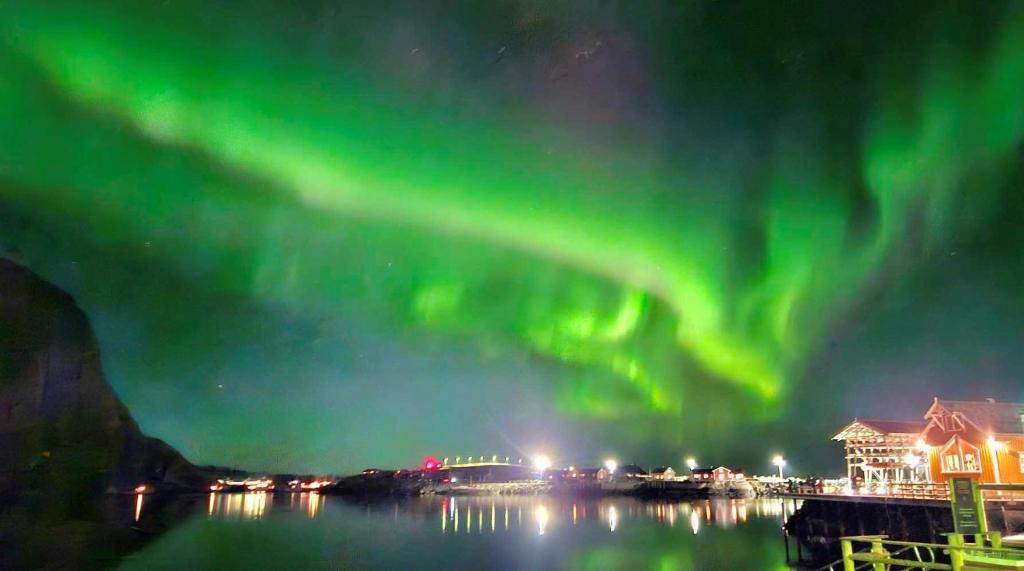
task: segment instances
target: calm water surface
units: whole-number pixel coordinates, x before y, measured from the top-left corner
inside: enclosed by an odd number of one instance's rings
[[[315,495],[214,494],[196,506],[196,514],[122,561],[125,569],[405,569],[428,570],[478,569],[569,570],[787,570],[780,526],[794,508],[793,503],[774,499],[679,502],[649,502],[626,498],[577,499],[552,497],[431,497],[358,504],[340,498]],[[147,516],[145,501],[130,500],[140,520]]]

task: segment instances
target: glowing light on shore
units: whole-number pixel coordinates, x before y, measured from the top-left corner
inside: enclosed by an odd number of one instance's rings
[[[604,465],[610,475],[614,474],[617,469],[618,465],[617,461],[613,459],[608,459],[604,461]]]
[[[548,470],[552,465],[551,459],[546,455],[541,454],[534,457],[533,460],[533,464],[535,469],[541,472]]]

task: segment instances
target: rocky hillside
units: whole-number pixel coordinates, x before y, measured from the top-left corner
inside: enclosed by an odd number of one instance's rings
[[[77,307],[72,297],[28,270],[8,260],[0,259],[0,503],[37,492],[62,496],[72,505],[107,491],[127,491],[143,483],[157,490],[201,489],[207,485],[206,476],[166,443],[143,435],[135,421],[104,378],[97,343],[85,314]]]

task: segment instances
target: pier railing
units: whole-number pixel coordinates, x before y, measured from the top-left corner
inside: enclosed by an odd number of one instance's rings
[[[840,497],[844,496],[859,497],[871,497],[916,500],[928,500],[949,501],[949,488],[947,483],[931,482],[903,482],[901,483],[873,484],[852,490],[825,490],[819,491],[811,487],[804,487],[797,489],[795,495],[804,496],[819,496]],[[1024,484],[980,484],[982,495],[986,502],[1017,501],[1024,501]]]
[[[911,570],[956,571],[1024,569],[1024,550],[1005,548],[1001,546],[1001,537],[997,532],[988,536],[990,544],[985,544],[985,538],[979,537],[979,543],[967,544],[961,534],[947,534],[949,543],[945,545],[891,540],[885,535],[853,536],[841,538],[841,559],[820,569],[819,571],[859,571],[863,570],[886,571],[898,569]]]

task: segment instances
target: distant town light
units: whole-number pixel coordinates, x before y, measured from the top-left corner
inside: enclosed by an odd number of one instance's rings
[[[533,465],[537,470],[542,472],[547,470],[551,467],[552,463],[549,457],[545,455],[541,454],[534,457],[533,460]]]
[[[614,474],[618,466],[617,460],[611,459],[607,459],[604,463],[605,467],[609,474]]]
[[[690,457],[685,460],[687,466],[691,471],[696,469],[698,466],[698,464],[694,457]]]

